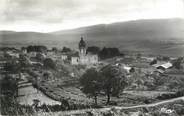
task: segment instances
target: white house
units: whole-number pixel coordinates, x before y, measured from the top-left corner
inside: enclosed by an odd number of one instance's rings
[[[154,67],[158,69],[165,70],[172,67],[173,66],[172,63],[168,62],[160,62],[158,63],[153,65]]]
[[[79,57],[75,56],[71,57],[71,64],[74,65],[78,65],[79,63]]]
[[[19,58],[19,53],[15,53],[11,51],[9,51],[5,53],[8,55],[8,56],[14,58],[12,57],[16,58]]]
[[[119,66],[123,69],[128,73],[130,73],[132,68],[132,67],[129,66],[124,64],[117,63],[114,65]]]
[[[61,59],[63,60],[65,60],[69,57],[65,54],[61,54]]]

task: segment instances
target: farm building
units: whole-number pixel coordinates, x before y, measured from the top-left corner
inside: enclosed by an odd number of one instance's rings
[[[172,63],[168,62],[161,62],[163,63],[158,63],[153,65],[155,68],[160,70],[165,71],[167,69],[171,68],[173,66]]]

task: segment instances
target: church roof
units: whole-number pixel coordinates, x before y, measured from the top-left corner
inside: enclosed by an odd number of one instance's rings
[[[71,57],[79,57],[79,53],[76,52],[76,53],[71,54]]]

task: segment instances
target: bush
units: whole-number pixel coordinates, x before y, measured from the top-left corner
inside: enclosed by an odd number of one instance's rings
[[[47,47],[45,46],[28,46],[27,49],[28,52],[46,52],[47,51]]]
[[[173,98],[180,97],[184,96],[184,89],[183,89],[181,90],[180,90],[177,92],[173,94],[171,93],[167,94],[163,94],[157,97],[157,99],[162,100],[170,99]]]
[[[66,47],[63,47],[62,52],[66,53],[67,52],[71,52],[71,49]]]
[[[180,94],[175,93],[177,94],[167,93],[169,94],[163,94],[157,97],[157,99],[162,100],[170,99],[178,97],[182,97],[178,95]]]
[[[54,61],[50,58],[46,58],[43,62],[45,68],[54,69],[56,69],[56,65]]]
[[[121,55],[120,54],[119,49],[117,48],[106,48],[104,47],[99,53],[99,57],[102,59],[112,58],[113,57]]]

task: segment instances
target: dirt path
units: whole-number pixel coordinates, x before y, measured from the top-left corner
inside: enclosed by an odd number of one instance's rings
[[[148,104],[140,105],[133,106],[127,107],[120,107],[116,106],[113,108],[118,109],[128,109],[141,108],[145,107],[149,108],[147,107],[152,107],[160,105],[167,103],[169,103],[180,100],[184,100],[184,95],[183,97],[173,98],[174,99],[165,100],[160,102]],[[59,114],[65,115],[80,114],[90,111],[95,110],[95,109],[83,109],[85,110],[80,110],[70,111],[66,111],[62,112],[54,113],[54,115],[61,115]],[[98,112],[102,111],[102,112],[111,110],[112,107],[109,107],[107,108],[96,109],[98,110],[100,111]]]
[[[130,109],[135,108],[148,107],[152,107],[157,106],[162,104],[169,103],[179,100],[184,100],[184,95],[183,97],[173,98],[174,99],[165,100],[160,102],[148,104],[143,105],[139,105],[127,107],[120,107],[118,108],[125,109]]]

